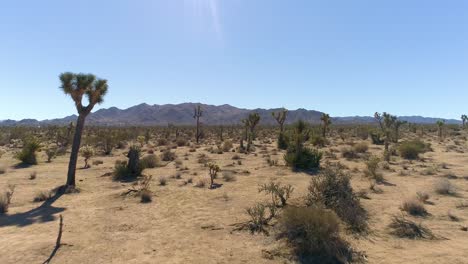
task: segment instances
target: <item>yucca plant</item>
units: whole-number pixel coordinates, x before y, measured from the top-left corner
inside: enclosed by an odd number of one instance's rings
[[[81,73],[77,74],[69,72],[65,72],[59,76],[61,83],[60,89],[66,94],[71,96],[73,100],[78,113],[78,115],[72,147],[68,169],[66,185],[68,187],[74,187],[76,184],[75,178],[77,161],[80,147],[82,134],[85,123],[85,120],[96,104],[102,103],[104,97],[108,90],[107,80],[95,78],[97,76],[90,74],[83,74]],[[83,96],[87,97],[88,101],[88,105],[84,106],[82,103]]]

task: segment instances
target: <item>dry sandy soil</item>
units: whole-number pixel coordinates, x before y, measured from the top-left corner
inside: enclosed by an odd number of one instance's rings
[[[93,157],[103,161],[102,165],[77,170],[77,183],[81,193],[63,195],[56,200],[34,203],[33,198],[40,191],[47,191],[65,183],[68,155],[56,158],[50,163],[46,163],[44,153],[39,153],[39,164],[28,168],[15,168],[16,161],[10,149],[0,160],[0,165],[7,170],[0,177],[0,191],[4,191],[10,183],[16,186],[11,206],[7,214],[0,217],[0,263],[41,263],[48,258],[54,247],[57,235],[59,214],[64,216],[63,244],[50,263],[283,263],[288,261],[281,258],[267,259],[264,253],[280,246],[272,236],[252,235],[247,232],[232,232],[232,224],[248,220],[244,209],[268,198],[257,191],[258,185],[273,180],[292,184],[295,189],[292,202],[300,202],[306,194],[311,175],[293,172],[282,165],[282,152],[273,155],[274,142],[268,145],[266,152],[279,161],[279,166],[270,167],[262,156],[265,152],[258,143],[256,154],[241,154],[242,166],[231,158],[236,153],[212,154],[205,151],[206,145],[202,145],[196,152],[189,152],[189,147],[180,147],[175,150],[188,171],[178,171],[173,162],[164,167],[144,170],[144,174],[153,176],[151,187],[154,194],[152,203],[142,204],[137,197],[121,195],[133,184],[112,181],[111,176],[104,176],[113,170],[115,159],[125,159],[121,151],[115,151],[112,157]],[[424,154],[424,161],[408,162],[394,156],[389,169],[382,170],[388,184],[377,185],[384,192],[376,193],[369,190],[369,182],[363,175],[364,163],[362,159],[352,161],[344,160],[338,152],[337,159],[348,167],[353,175],[352,184],[356,191],[367,189],[370,199],[361,199],[370,216],[371,233],[360,238],[346,233],[346,238],[357,250],[365,252],[369,263],[468,263],[468,232],[462,231],[462,227],[467,225],[468,209],[456,207],[463,202],[467,205],[468,175],[468,154],[466,142],[457,147],[459,151],[447,147],[455,144],[449,140],[439,144],[436,139],[426,140],[432,143],[434,151]],[[408,217],[429,227],[438,238],[434,240],[413,240],[398,238],[390,234],[388,226],[393,216],[402,214],[400,207],[404,200],[415,196],[419,190],[430,194],[430,204],[425,206],[430,215],[424,218]],[[197,162],[199,153],[205,153],[223,169],[234,171],[237,179],[232,182],[225,182],[220,176],[216,181],[224,185],[216,189],[198,188],[191,184],[183,185],[184,181],[192,177],[195,184],[199,178],[208,179],[208,170]],[[446,196],[435,193],[433,184],[448,174],[459,176],[449,181],[457,188],[457,196]],[[325,148],[339,150],[345,144],[334,138],[332,145]],[[382,148],[369,143],[370,151],[381,155]],[[160,186],[158,180],[161,175],[168,178],[167,186]],[[423,175],[428,168],[435,168],[435,175]],[[461,219],[455,222],[448,215],[449,211]],[[36,180],[30,180],[29,175],[33,172],[37,173]],[[182,174],[182,179],[170,178],[178,172]],[[79,166],[83,166],[84,162],[80,157]]]

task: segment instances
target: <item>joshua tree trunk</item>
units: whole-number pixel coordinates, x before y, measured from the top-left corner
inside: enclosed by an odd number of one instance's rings
[[[76,185],[75,180],[75,176],[76,168],[78,157],[81,141],[81,138],[85,122],[86,115],[82,114],[80,114],[77,120],[77,122],[74,136],[70,159],[68,170],[66,186],[74,186]]]

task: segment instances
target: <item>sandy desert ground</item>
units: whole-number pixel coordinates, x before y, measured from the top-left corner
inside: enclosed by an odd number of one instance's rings
[[[312,176],[305,173],[293,172],[282,164],[282,151],[276,151],[276,142],[265,143],[257,141],[255,153],[241,154],[230,152],[215,155],[206,150],[211,144],[206,142],[200,145],[195,152],[189,152],[189,147],[178,147],[175,151],[186,170],[177,169],[174,161],[165,166],[146,170],[142,174],[153,175],[150,188],[154,194],[152,203],[142,204],[137,197],[121,195],[130,188],[133,183],[112,181],[110,174],[117,159],[125,159],[124,150],[115,150],[111,156],[95,156],[91,160],[102,160],[103,164],[77,170],[77,184],[81,193],[63,195],[57,199],[34,203],[33,198],[40,191],[48,191],[65,183],[69,155],[60,156],[47,164],[44,152],[39,153],[39,164],[31,167],[14,167],[18,162],[13,156],[13,150],[3,147],[7,152],[0,160],[0,166],[7,170],[0,177],[0,190],[5,190],[10,183],[16,186],[13,198],[8,213],[0,217],[0,263],[42,263],[48,258],[54,248],[58,231],[59,215],[64,217],[62,245],[50,263],[287,263],[291,261],[281,257],[269,257],[269,253],[282,246],[273,237],[241,231],[233,232],[233,224],[248,220],[244,208],[269,198],[257,190],[259,185],[273,180],[291,184],[295,189],[290,203],[302,203]],[[340,150],[347,145],[336,136],[322,151],[335,150],[336,158],[325,155],[324,160],[339,161],[347,167],[352,175],[352,185],[356,191],[365,190],[370,198],[360,200],[369,214],[370,234],[359,236],[344,232],[345,237],[357,250],[365,252],[367,263],[468,263],[468,232],[464,231],[468,221],[468,146],[465,141],[456,145],[450,138],[441,143],[433,136],[428,136],[424,139],[432,144],[433,151],[422,155],[423,159],[409,162],[395,155],[387,168],[381,170],[387,182],[376,186],[382,193],[376,193],[369,190],[369,181],[363,174],[365,163],[360,159],[347,160],[341,157]],[[391,235],[388,227],[393,215],[407,214],[399,208],[404,200],[415,196],[419,190],[430,194],[429,203],[424,206],[430,214],[425,217],[407,217],[428,227],[438,238],[414,240],[401,238]],[[223,171],[232,171],[236,177],[235,181],[225,182],[221,176],[215,181],[223,185],[218,189],[198,188],[193,185],[201,178],[208,180],[208,169],[198,162],[198,156],[202,153],[219,165]],[[442,178],[448,179],[457,189],[457,195],[439,195],[434,190],[434,185]],[[383,146],[372,145],[369,140],[369,152],[381,155]],[[279,162],[278,166],[269,166],[264,158],[266,153]],[[167,177],[166,186],[159,186],[159,177]],[[235,155],[240,155],[242,165],[231,158]],[[31,180],[29,175],[34,172],[38,174],[35,180]],[[80,156],[79,168],[85,163]],[[160,147],[154,147],[155,153],[159,154]],[[193,183],[185,184],[189,178],[193,178]],[[180,179],[173,177],[179,173]],[[354,139],[355,144],[361,140]],[[458,218],[450,218],[449,214]]]

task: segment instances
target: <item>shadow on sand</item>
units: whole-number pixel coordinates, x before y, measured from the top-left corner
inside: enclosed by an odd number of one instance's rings
[[[63,212],[66,208],[56,207],[52,206],[54,202],[58,200],[65,192],[57,191],[52,197],[45,201],[38,207],[26,212],[0,216],[0,227],[9,226],[15,226],[22,227],[37,223],[47,222],[55,220],[56,218],[55,214]]]

